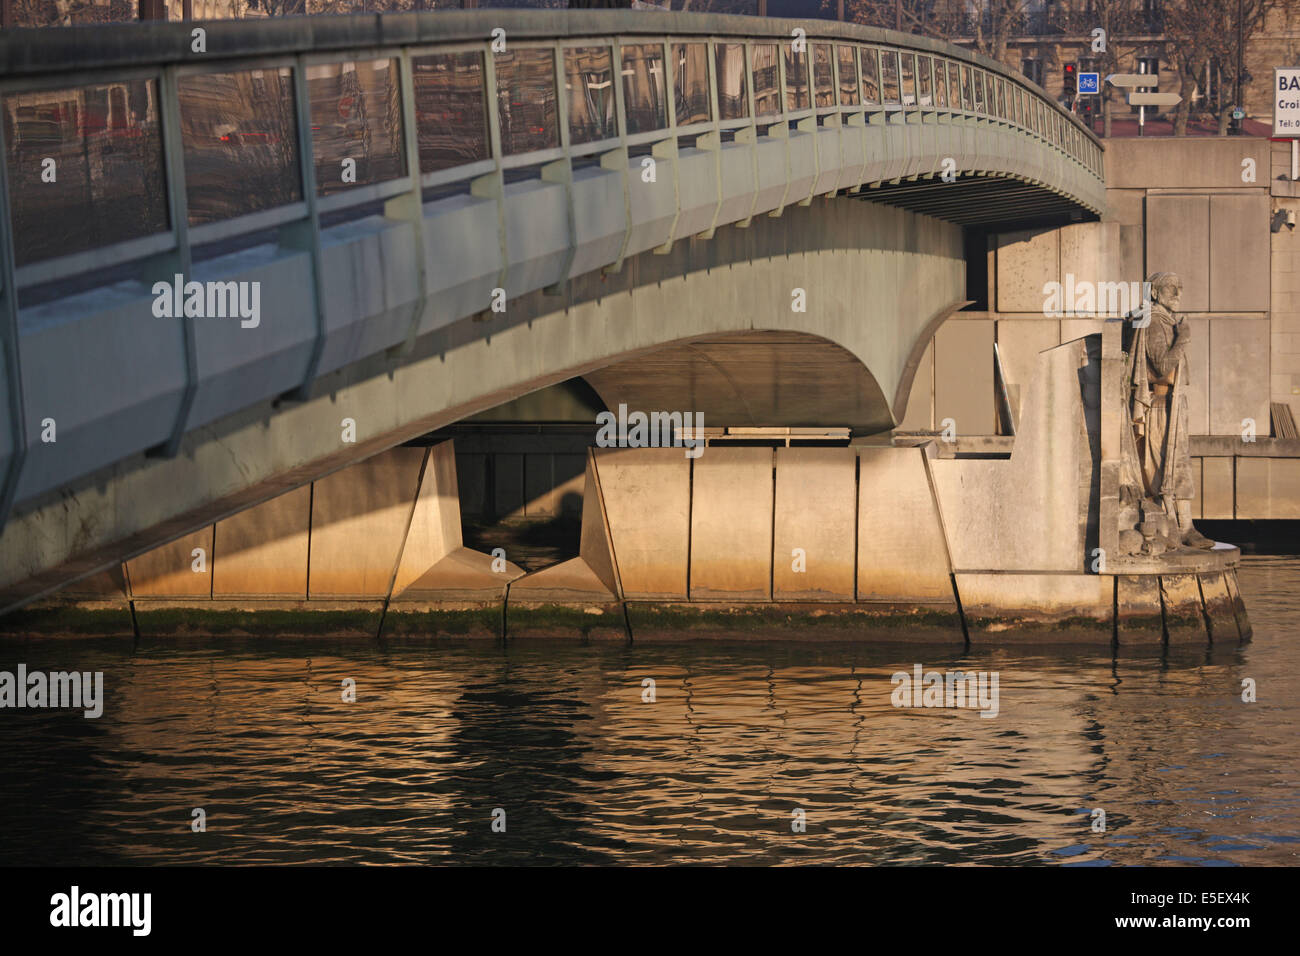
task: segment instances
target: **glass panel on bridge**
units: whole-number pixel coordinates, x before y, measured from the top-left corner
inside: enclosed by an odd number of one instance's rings
[[[617,137],[611,49],[607,47],[583,47],[564,49],[565,80],[570,141],[573,146]]]
[[[1006,80],[999,78],[997,82],[998,93],[999,115],[1006,119],[1010,119],[1011,115],[1008,109],[1006,90]]]
[[[289,67],[273,69],[182,76],[177,80],[189,225],[195,225],[224,220],[301,200],[302,196],[292,71]]]
[[[951,109],[962,109],[962,99],[959,66],[956,62],[949,62],[947,65],[949,97],[949,105]]]
[[[554,54],[551,48],[510,47],[507,51],[493,55],[497,89],[498,111],[502,152],[506,157],[560,146],[554,66]]]
[[[973,83],[972,82],[972,68],[963,64],[961,67],[962,89],[962,102],[963,108],[969,111],[974,111]]]
[[[320,64],[307,66],[317,190],[319,195],[331,195],[359,186],[388,181],[405,175],[406,169],[402,132],[400,90],[397,59],[384,59]]]
[[[15,263],[19,266],[166,231],[169,227],[158,115],[158,95],[155,81],[140,79],[75,88],[17,93],[4,97],[3,105]]]
[[[759,44],[752,47],[753,63],[753,79],[755,95],[755,112],[758,117],[781,113],[779,87],[779,76],[777,62],[777,47],[773,44]]]
[[[710,122],[712,118],[708,71],[708,46],[704,43],[679,43],[673,45],[675,121],[678,126]]]
[[[982,71],[973,70],[974,104],[974,110],[979,113],[986,113],[986,106],[984,77]]]
[[[832,58],[832,48],[830,44],[815,44],[813,48],[814,93],[814,105],[818,108],[836,107],[834,69]]]
[[[891,50],[880,50],[883,102],[888,105],[896,105],[900,103],[899,60],[897,51]]]
[[[861,53],[861,62],[863,101],[866,105],[878,105],[882,103],[880,87],[878,62],[879,58],[877,48],[862,48]]]
[[[413,58],[412,65],[420,167],[424,174],[488,159],[490,155],[490,140],[487,127],[486,104],[481,52],[464,52],[432,55]]]
[[[935,58],[934,63],[934,75],[935,81],[934,90],[936,108],[948,109],[947,80],[947,69],[945,61]]]
[[[911,53],[901,53],[902,101],[904,106],[916,106],[915,55]]]
[[[918,83],[918,105],[925,107],[934,106],[932,87],[932,70],[930,57],[917,55]]]
[[[745,65],[743,44],[729,43],[720,43],[715,46],[715,67],[720,117],[723,121],[747,118],[749,114],[748,83]]]
[[[855,106],[859,104],[859,85],[855,60],[854,47],[841,44],[836,46],[839,94],[840,104],[846,106]]]
[[[785,71],[786,101],[787,111],[791,112],[810,108],[810,100],[808,70],[809,66],[806,48],[796,52],[792,43],[783,44],[783,51]]]
[[[986,112],[990,115],[996,115],[996,97],[993,76],[987,73],[983,73]]]
[[[665,105],[665,79],[662,44],[641,44],[622,47],[622,70],[628,136],[665,128],[667,124]]]

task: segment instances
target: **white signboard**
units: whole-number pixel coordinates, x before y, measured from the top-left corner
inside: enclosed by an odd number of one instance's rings
[[[1273,137],[1278,138],[1300,138],[1300,67],[1274,69],[1274,87],[1275,99],[1273,119]]]

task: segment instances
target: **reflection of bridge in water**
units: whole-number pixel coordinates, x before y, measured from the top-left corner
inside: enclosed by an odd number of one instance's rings
[[[682,408],[759,407],[762,425],[832,424],[877,432],[899,420],[918,355],[936,324],[966,301],[962,227],[1048,225],[1096,217],[1104,203],[1100,144],[1037,88],[1001,65],[944,43],[840,24],[661,14],[498,12],[207,23],[205,53],[192,52],[189,24],[53,30],[0,38],[4,107],[4,385],[11,412],[0,420],[6,528],[0,578],[8,607],[484,408],[597,368],[635,402],[641,357],[656,356],[656,378],[696,382]],[[782,348],[779,331],[825,346],[808,349],[794,405],[768,387]],[[212,303],[229,308],[227,283],[261,283],[257,326],[196,314]],[[177,319],[158,319],[156,287],[179,275],[206,291]],[[713,358],[738,369],[725,384],[687,376],[700,359],[683,344],[726,335]],[[342,417],[356,421],[357,442],[339,443]],[[813,302],[803,313],[790,309],[795,287]],[[492,49],[493,28],[505,29],[505,49]],[[53,420],[58,441],[41,440]]]

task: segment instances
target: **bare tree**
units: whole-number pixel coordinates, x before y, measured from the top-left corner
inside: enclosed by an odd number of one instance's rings
[[[1217,62],[1225,79],[1230,77],[1234,85],[1245,82],[1245,47],[1263,25],[1266,17],[1279,0],[1205,0],[1197,3],[1185,2],[1172,5],[1165,12],[1166,32],[1177,40],[1168,47],[1168,54],[1176,68],[1180,79],[1179,90],[1182,99],[1177,108],[1174,127],[1175,135],[1185,135],[1198,80],[1212,62]],[[1222,96],[1217,113],[1219,135],[1227,135],[1232,107],[1242,105]]]

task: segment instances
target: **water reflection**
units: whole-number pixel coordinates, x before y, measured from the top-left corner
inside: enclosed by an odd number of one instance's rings
[[[1300,662],[1293,631],[1300,560],[1250,561],[1242,581],[1257,633],[1253,643],[1210,649],[1108,653],[979,649],[966,653],[858,645],[688,643],[634,646],[519,641],[508,646],[439,640],[375,643],[234,640],[123,645],[88,639],[0,644],[0,667],[103,669],[107,696],[104,718],[32,710],[0,712],[0,747],[8,757],[0,785],[0,862],[571,862],[1120,863],[1293,863],[1300,840],[1296,723]],[[996,670],[1000,675],[1001,709],[994,720],[970,710],[894,708],[889,675],[916,662],[935,670]],[[1245,677],[1259,682],[1259,702],[1240,701]],[[190,832],[192,808],[207,811],[207,833]],[[795,808],[807,813],[807,833],[790,832]],[[1105,809],[1107,832],[1092,833],[1091,812]],[[356,680],[356,702],[342,700],[342,679]],[[507,813],[504,834],[490,828],[496,807]],[[654,703],[642,702],[645,677],[656,681]]]

